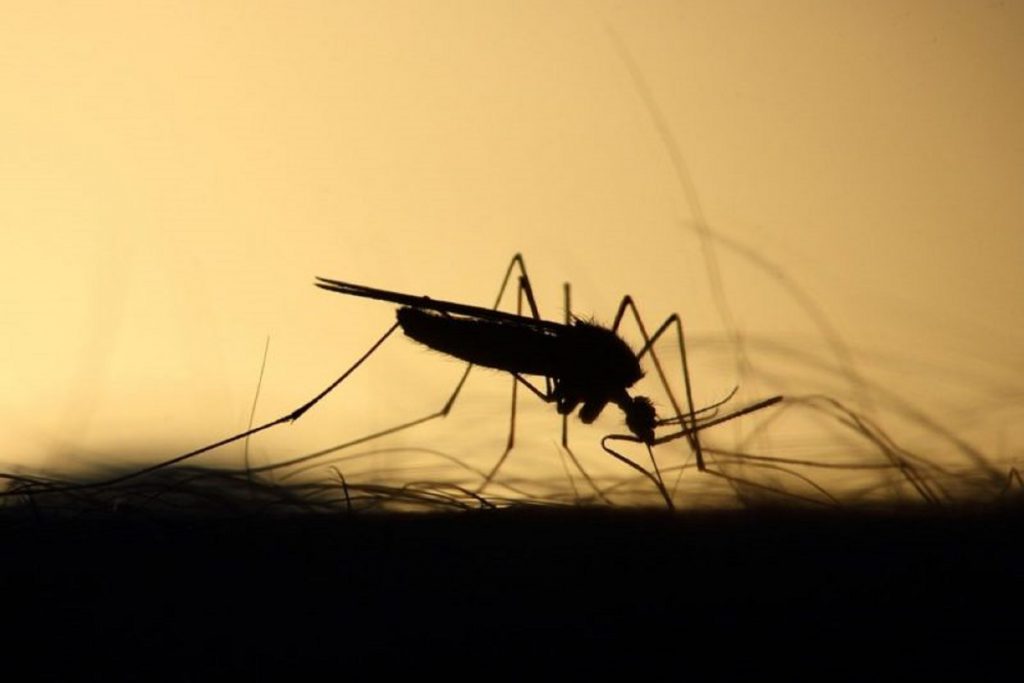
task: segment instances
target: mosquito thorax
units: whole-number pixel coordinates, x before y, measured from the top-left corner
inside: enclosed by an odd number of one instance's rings
[[[634,351],[615,331],[592,322],[576,319],[573,323],[572,329],[575,341],[574,355],[566,361],[567,374],[577,377],[580,384],[591,386],[591,393],[598,391],[612,393],[618,390],[630,387],[642,378],[644,374]]]

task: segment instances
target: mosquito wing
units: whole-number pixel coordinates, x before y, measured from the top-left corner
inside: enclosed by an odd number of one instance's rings
[[[397,292],[317,277],[315,285],[328,291],[349,295],[386,301],[422,310],[428,310],[465,316],[488,321],[513,323],[540,330],[559,331],[566,327],[565,325],[492,309]]]

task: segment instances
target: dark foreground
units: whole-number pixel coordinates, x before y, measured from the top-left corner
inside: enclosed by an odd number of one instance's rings
[[[413,669],[474,678],[521,673],[534,677],[561,671],[641,671],[660,663],[662,675],[692,679],[774,676],[831,680],[897,675],[1014,678],[1022,669],[1024,566],[1022,507],[1008,505],[980,510],[854,513],[771,511],[669,515],[618,510],[494,511],[445,516],[345,515],[268,518],[151,518],[136,513],[72,520],[9,515],[0,518],[4,636],[0,643],[7,669],[20,662],[42,679],[72,673],[92,679],[124,678],[225,679],[234,674],[274,680],[290,669],[308,672],[297,680],[341,679],[369,669],[380,675]]]

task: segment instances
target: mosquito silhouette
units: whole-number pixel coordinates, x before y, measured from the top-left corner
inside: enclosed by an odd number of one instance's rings
[[[567,417],[579,408],[578,419],[587,424],[594,422],[610,402],[623,412],[630,435],[607,435],[602,441],[603,450],[652,480],[670,507],[672,503],[650,448],[686,436],[695,454],[697,469],[706,470],[698,431],[781,401],[777,396],[719,418],[713,413],[722,402],[696,411],[693,406],[682,325],[677,314],[670,315],[650,336],[631,297],[623,297],[611,329],[571,315],[569,285],[565,284],[565,323],[542,320],[522,255],[516,253],[507,268],[493,309],[402,293],[318,277],[315,284],[326,291],[401,304],[394,325],[371,347],[370,354],[400,327],[408,337],[428,347],[467,362],[466,369],[451,396],[439,412],[387,432],[396,431],[432,418],[448,415],[474,364],[506,372],[514,377],[509,434],[505,450],[486,477],[478,492],[490,483],[514,447],[517,388],[521,384],[546,403],[553,403],[563,419],[562,445],[585,478],[594,485],[568,446]],[[669,329],[676,329],[686,394],[686,411],[679,406],[653,346]],[[645,375],[639,361],[649,354],[674,411],[670,418],[659,418],[650,398],[630,395],[629,389]],[[615,440],[635,441],[647,447],[654,469],[653,473],[609,446]],[[617,331],[627,311],[632,314],[645,342],[641,350],[635,353]],[[514,272],[518,271],[515,314],[497,310]],[[343,380],[347,374],[293,414],[295,420]],[[544,377],[544,388],[537,387],[527,376]],[[670,425],[675,431],[658,437],[657,428]],[[531,315],[523,315],[524,298]]]

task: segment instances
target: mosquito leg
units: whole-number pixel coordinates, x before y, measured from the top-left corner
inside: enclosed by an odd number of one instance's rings
[[[519,376],[513,373],[511,403],[508,435],[505,448],[498,460],[484,478],[476,493],[481,494],[490,484],[514,447],[518,390],[518,386],[521,381],[526,384],[529,388],[547,401],[547,396],[541,395],[538,390]],[[530,281],[526,272],[525,263],[521,255],[517,253],[510,264],[502,284],[502,293],[508,282],[513,266],[518,265],[520,272],[516,297],[516,315],[522,315],[523,301],[525,297],[534,319],[541,319]],[[500,305],[501,292],[495,306]],[[551,393],[549,388],[547,395]]]
[[[517,387],[513,386],[512,408],[510,422],[510,432],[506,447],[496,463],[484,478],[483,484],[474,492],[478,495],[492,482],[495,476],[508,457],[514,445],[514,436],[517,400]],[[574,465],[581,473],[587,482],[601,499],[609,503],[611,502],[593,480],[582,466],[578,459],[570,448],[566,447],[566,451]],[[541,400],[548,403],[554,400],[551,395],[540,390],[519,374],[512,373],[517,385],[522,384]]]
[[[545,391],[543,393],[519,375],[513,373],[510,427],[505,449],[478,489],[478,494],[489,486],[514,447],[518,384],[522,383],[544,401],[549,403],[553,401],[553,391],[551,379],[545,376]],[[525,268],[525,264],[520,254],[516,254],[506,273],[502,287],[506,286],[513,266],[519,265],[520,275],[517,296],[516,314],[521,315],[524,297],[534,319],[542,320],[535,298],[531,282]],[[607,500],[603,493],[582,466],[575,454],[568,445],[567,428],[567,415],[562,415],[562,444],[573,463],[593,490],[601,497]],[[566,306],[566,322],[568,323],[571,317],[568,301],[569,285],[565,284]]]
[[[569,456],[575,466],[581,473],[585,480],[601,499],[610,504],[611,502],[600,488],[596,484],[582,466],[577,457],[569,445],[568,436],[568,414],[562,414],[562,447]],[[564,306],[564,323],[569,326],[572,321],[571,296],[571,284],[567,282],[563,284]],[[548,389],[550,394],[551,390],[550,383]]]
[[[648,353],[669,399],[677,419],[684,425],[696,426],[696,413],[692,396],[692,390],[688,367],[684,330],[679,316],[674,313],[667,318],[652,335],[648,334],[646,327],[632,297],[627,295],[622,300],[614,320],[613,330],[617,331],[627,310],[630,311],[644,340],[644,345],[637,355],[638,360]],[[676,332],[687,402],[687,410],[685,414],[677,401],[653,345],[667,330],[674,327]],[[703,452],[697,430],[691,430],[686,435],[696,458],[698,470],[705,471]]]
[[[475,493],[479,495],[487,488],[514,447],[518,388],[521,378],[513,372],[509,431],[505,448],[498,460],[485,477]],[[516,314],[521,315],[524,296],[527,300],[535,319],[541,319],[525,269],[525,265],[520,254],[516,254],[503,282],[503,288],[506,284],[513,265],[518,262],[521,272],[517,289]],[[537,389],[526,383],[536,393]]]
[[[515,424],[516,419],[517,393],[518,380],[513,377],[509,432],[505,448],[496,463],[486,475],[480,485],[475,492],[476,495],[481,495],[490,484],[508,457],[514,446]]]
[[[124,482],[182,462],[218,448],[261,432],[281,424],[295,421],[326,396],[366,361],[394,332],[399,327],[396,322],[350,367],[322,391],[297,409],[283,416],[259,426],[192,451],[138,470],[116,477],[101,481],[57,487],[42,491],[40,493],[57,493],[105,487]]]
[[[395,331],[398,327],[398,323],[394,323],[357,361],[322,391],[297,409],[277,419],[202,448],[120,478],[117,481],[147,473],[157,469],[178,463],[195,456],[241,439],[246,438],[282,423],[296,421],[310,409],[324,398],[365,362]],[[103,482],[107,484],[116,482]]]

